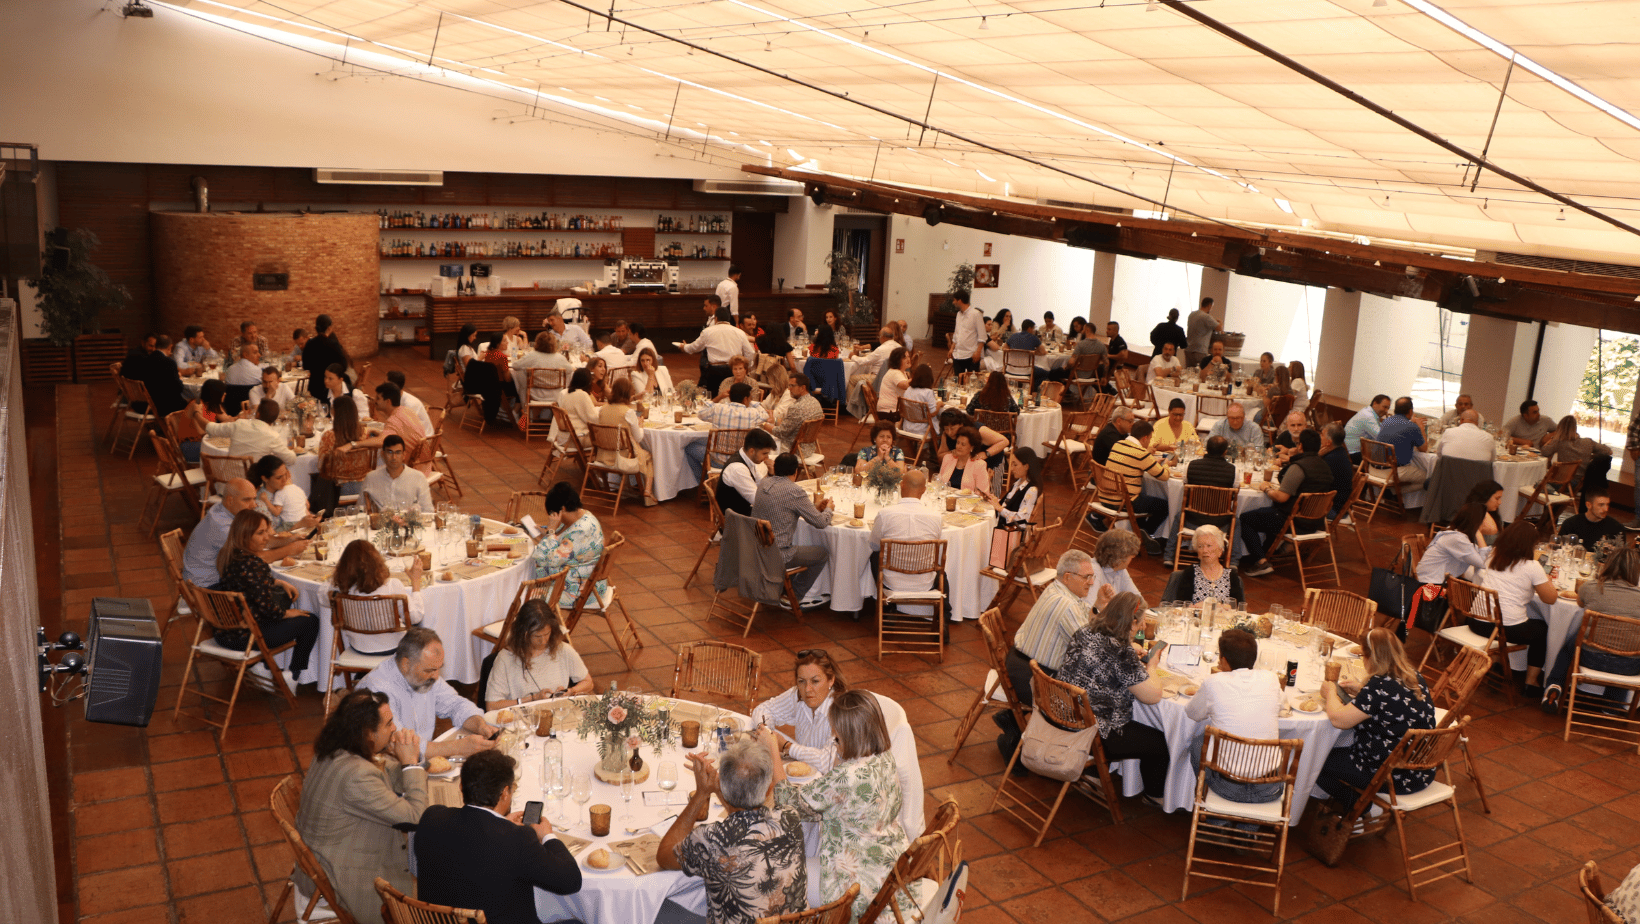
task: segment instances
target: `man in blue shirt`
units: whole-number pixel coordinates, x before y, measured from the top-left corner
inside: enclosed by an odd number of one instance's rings
[[[202,369],[205,362],[216,359],[218,355],[210,346],[206,339],[204,327],[197,325],[190,325],[185,328],[183,342],[176,344],[171,357],[181,373],[187,375],[196,374]]]
[[[359,688],[388,695],[393,714],[401,727],[415,731],[422,745],[424,759],[439,756],[466,756],[495,746],[489,738],[499,730],[485,721],[482,710],[471,701],[458,693],[439,676],[444,663],[444,649],[437,633],[425,627],[413,626],[404,634],[392,657],[383,661],[360,681]],[[472,734],[438,742],[433,740],[436,718],[444,718]]]
[[[1379,427],[1378,441],[1389,444],[1394,450],[1400,483],[1404,487],[1420,487],[1427,480],[1428,474],[1416,460],[1415,450],[1425,445],[1425,436],[1422,426],[1412,418],[1413,404],[1409,397],[1402,397],[1396,400],[1393,414],[1383,420]]]
[[[1026,350],[1039,354],[1044,352],[1042,341],[1035,331],[1036,324],[1033,320],[1027,319],[1022,322],[1020,331],[1010,336],[1006,342],[1007,349]]]
[[[1375,440],[1379,438],[1380,422],[1389,411],[1391,400],[1387,395],[1379,394],[1374,397],[1368,406],[1364,407],[1348,420],[1345,425],[1345,446],[1353,463],[1359,464],[1361,456],[1360,440],[1363,436]]]

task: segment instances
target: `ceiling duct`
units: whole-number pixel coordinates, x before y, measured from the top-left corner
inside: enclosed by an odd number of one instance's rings
[[[1640,266],[1581,260],[1547,256],[1487,251],[1476,251],[1476,260],[1503,265],[1521,266],[1567,273],[1607,276],[1640,280]]]
[[[1069,246],[1143,259],[1156,259],[1156,255],[1124,248],[1122,241],[1122,229],[1118,226],[1081,223],[1071,223],[1066,226],[1063,233],[1063,242]]]
[[[805,195],[805,186],[801,183],[774,178],[764,179],[749,178],[729,180],[693,180],[694,192],[725,194],[787,196]]]
[[[1131,209],[1049,198],[1040,197],[1035,200],[1036,205],[1060,208],[1099,212],[1116,215],[1129,216],[1133,214]]]
[[[377,185],[420,186],[442,186],[442,171],[401,171],[324,168],[315,168],[315,182],[322,184]]]

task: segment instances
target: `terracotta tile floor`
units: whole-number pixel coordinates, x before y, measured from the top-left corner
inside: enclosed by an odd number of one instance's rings
[[[262,921],[292,862],[267,809],[268,792],[282,775],[308,763],[321,718],[321,697],[307,692],[292,710],[254,692],[242,700],[225,747],[195,723],[170,717],[192,628],[184,623],[170,632],[158,712],[147,729],[85,724],[70,707],[47,727],[66,727],[67,770],[52,779],[72,811],[59,825],[71,855],[75,910],[63,917],[104,923]],[[1011,819],[986,814],[1002,764],[984,719],[954,765],[947,762],[955,727],[987,670],[976,624],[957,626],[944,664],[904,656],[877,661],[869,623],[821,610],[799,625],[786,615],[763,616],[747,643],[765,654],[764,695],[785,686],[793,651],[820,644],[839,656],[849,681],[900,700],[916,724],[928,799],[958,799],[964,856],[973,864],[967,919],[975,924],[1014,921],[1257,922],[1271,919],[1269,891],[1194,883],[1189,901],[1179,901],[1187,820],[1128,800],[1122,827],[1075,795],[1069,796],[1048,839],[1038,849]],[[1323,868],[1294,840],[1281,902],[1285,919],[1322,922],[1543,921],[1565,924],[1580,919],[1574,870],[1590,857],[1616,878],[1640,860],[1640,757],[1598,744],[1560,741],[1558,723],[1529,705],[1509,709],[1500,696],[1480,694],[1472,742],[1491,793],[1492,815],[1483,815],[1468,781],[1462,782],[1465,832],[1473,849],[1475,884],[1450,879],[1428,889],[1421,903],[1407,900],[1393,838],[1356,841],[1339,869]],[[153,459],[144,451],[131,463],[101,447],[112,387],[62,386],[53,405],[37,399],[32,431],[57,450],[59,523],[37,523],[41,534],[60,533],[62,606],[67,627],[84,631],[86,604],[98,595],[149,596],[157,613],[169,609],[170,593],[156,543],[135,529]],[[634,504],[606,525],[631,539],[614,566],[615,581],[647,644],[629,672],[597,624],[583,628],[576,642],[597,679],[643,690],[669,689],[676,642],[733,635],[723,622],[703,622],[711,594],[702,581],[682,586],[707,533],[706,511],[689,495],[648,510]],[[446,444],[465,488],[464,506],[498,514],[512,489],[534,488],[542,451],[506,428],[481,436],[449,427]],[[377,362],[404,369],[425,401],[443,400],[438,366],[409,348],[390,348]],[[1254,606],[1301,603],[1296,578],[1281,572],[1248,582]],[[1155,560],[1139,560],[1133,570],[1141,589],[1154,601],[1167,576]],[[827,457],[839,458],[856,431],[849,423],[826,432]],[[1368,568],[1352,552],[1345,555],[1345,586],[1364,591]],[[1049,501],[1063,510],[1071,493],[1062,470],[1050,477]],[[181,504],[173,504],[164,526],[181,526]],[[1442,825],[1418,822],[1414,844]],[[47,443],[35,446],[37,465],[53,456]],[[1382,538],[1373,551],[1381,561],[1393,554]],[[1399,535],[1398,524],[1385,522],[1376,535]]]

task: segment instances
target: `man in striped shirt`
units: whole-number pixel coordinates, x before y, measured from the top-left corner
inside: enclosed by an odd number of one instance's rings
[[[1134,423],[1127,436],[1112,446],[1106,468],[1122,478],[1144,536],[1145,549],[1148,554],[1159,555],[1163,550],[1162,544],[1151,535],[1167,520],[1168,504],[1164,498],[1142,494],[1143,474],[1158,478],[1167,478],[1166,464],[1149,447],[1153,427],[1149,421],[1139,420]],[[1120,509],[1123,499],[1100,490],[1098,498],[1100,503],[1113,509]]]

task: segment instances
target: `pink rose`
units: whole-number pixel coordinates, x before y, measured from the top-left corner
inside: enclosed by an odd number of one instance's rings
[[[639,747],[641,743],[641,737],[634,735],[627,738],[627,744],[630,749],[635,749]]]
[[[626,720],[628,713],[625,707],[617,705],[611,708],[608,714],[608,721],[614,725],[618,725],[622,723]]]

